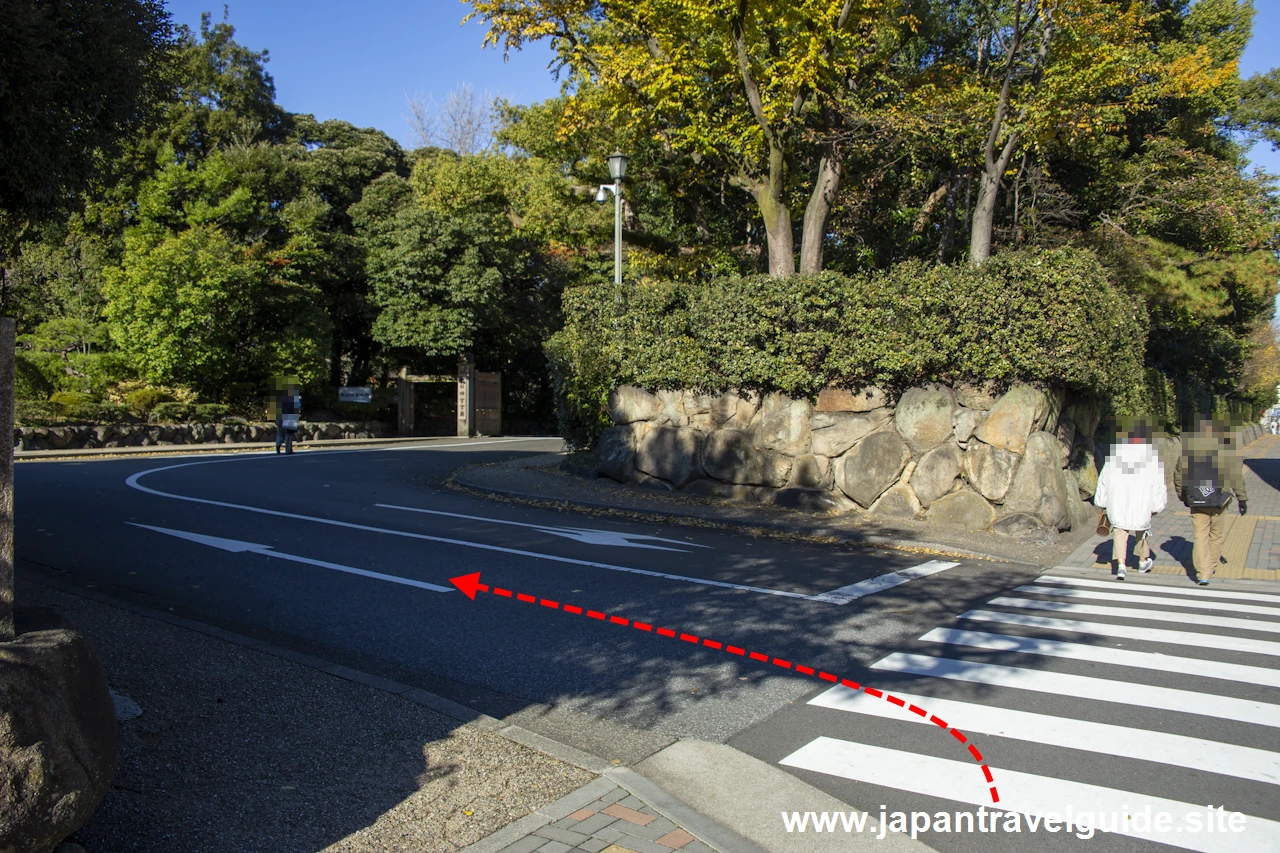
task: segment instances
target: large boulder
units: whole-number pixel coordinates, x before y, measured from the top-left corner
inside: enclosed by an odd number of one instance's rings
[[[707,432],[712,430],[718,425],[712,412],[713,396],[706,394],[702,394],[686,391],[683,396],[682,403],[682,409],[688,426]]]
[[[996,522],[992,527],[993,532],[1010,537],[1016,537],[1041,529],[1040,521],[1034,516],[1023,513],[1017,513],[1003,518]]]
[[[896,429],[915,455],[919,456],[950,438],[953,433],[953,411],[955,407],[954,393],[948,387],[934,386],[908,389],[898,401],[894,415]]]
[[[671,427],[657,427],[648,431],[638,442],[634,464],[637,470],[670,483],[676,488],[681,488],[689,482],[702,476],[700,461],[700,446],[702,442],[702,433],[694,429]]]
[[[869,507],[869,512],[874,515],[890,518],[914,518],[923,512],[923,508],[910,485],[901,483],[890,488]]]
[[[781,489],[757,489],[758,500],[765,504],[807,512],[822,513],[845,512],[857,507],[843,495],[826,490],[788,487]]]
[[[1011,485],[1020,459],[1016,454],[981,443],[973,443],[965,454],[964,469],[967,481],[987,500],[998,503],[1003,500]]]
[[[974,409],[961,407],[957,409],[953,418],[954,424],[953,428],[955,440],[961,448],[966,448],[974,432],[986,417],[985,412]]]
[[[1065,469],[1062,473],[1064,481],[1068,511],[1068,518],[1070,529],[1075,530],[1082,527],[1089,528],[1094,527],[1099,512],[1093,505],[1085,500],[1080,493],[1078,479],[1072,471]]]
[[[793,462],[788,458],[775,452],[757,448],[750,433],[744,430],[724,429],[709,434],[703,443],[702,466],[707,475],[727,483],[766,486],[773,488],[786,486]]]
[[[816,455],[835,457],[842,455],[857,442],[881,428],[892,416],[890,411],[882,409],[866,413],[828,412],[815,412],[811,418],[812,444],[812,452]]]
[[[636,386],[626,385],[618,388],[611,392],[608,399],[609,411],[614,424],[623,424],[641,421],[649,421],[657,419],[663,412],[663,404],[659,397]]]
[[[956,479],[960,475],[965,455],[956,444],[948,442],[929,451],[920,460],[911,477],[911,486],[921,505],[928,507],[937,499],[950,491]]]
[[[1073,421],[1067,413],[1062,412],[1053,431],[1058,440],[1061,466],[1065,467],[1069,464],[1072,454],[1076,429]]]
[[[991,410],[987,418],[975,431],[974,435],[981,441],[989,445],[1021,455],[1026,447],[1027,439],[1033,429],[1043,422],[1049,411],[1049,401],[1043,392],[1030,386],[1020,385],[1012,388],[1001,397]]]
[[[76,438],[76,434],[74,429],[70,427],[52,427],[47,430],[46,435],[47,446],[52,449],[65,449],[70,447]]]
[[[832,463],[827,457],[808,454],[794,459],[787,488],[831,490],[833,483]]]
[[[674,390],[665,389],[657,391],[657,396],[662,405],[662,420],[674,427],[684,427],[689,426],[689,419],[685,410],[685,392],[681,390]]]
[[[888,402],[888,397],[882,389],[874,386],[868,386],[857,390],[851,390],[840,388],[826,388],[819,392],[816,410],[820,412],[866,412],[884,408]]]
[[[750,392],[728,392],[711,398],[710,411],[713,422],[718,426],[733,429],[747,429],[760,407],[761,401],[759,396]]]
[[[1071,415],[1071,423],[1075,424],[1075,432],[1082,433],[1092,439],[1094,433],[1098,432],[1098,425],[1102,419],[1102,402],[1095,400],[1085,400],[1081,397],[1074,397],[1066,403],[1066,414]]]
[[[109,788],[116,761],[116,717],[100,661],[88,641],[70,629],[56,628],[22,633],[13,641],[0,644],[0,851],[48,853],[89,819]]]
[[[619,482],[627,482],[634,468],[634,461],[639,438],[644,434],[644,423],[634,423],[611,427],[603,431],[596,448],[597,471]]]
[[[1066,484],[1060,464],[1057,439],[1053,434],[1046,432],[1035,432],[1028,438],[1024,456],[1016,471],[1011,485],[1004,497],[1004,508],[1007,513],[1024,513],[1038,517],[1043,525],[1058,530],[1070,528],[1069,509],[1067,499]]]
[[[794,457],[809,453],[811,448],[811,432],[809,423],[811,410],[810,403],[805,399],[794,400],[782,394],[772,393],[765,397],[756,427],[756,442],[762,449],[775,451],[784,455]]]
[[[736,502],[753,503],[758,502],[757,492],[759,487],[743,485],[721,483],[714,480],[701,479],[692,481],[682,490],[682,494],[703,497],[712,497]]]
[[[991,525],[996,519],[996,511],[987,500],[977,493],[968,489],[962,489],[944,496],[932,504],[926,515],[926,520],[934,524],[964,528],[970,530],[982,530]]]
[[[956,384],[954,388],[958,404],[968,408],[983,411],[988,411],[994,406],[999,396],[994,383],[989,381],[979,385],[963,382]]]
[[[863,507],[870,507],[898,478],[911,456],[910,448],[893,432],[880,432],[867,437],[848,453],[840,458],[836,474],[836,485],[849,497]]]

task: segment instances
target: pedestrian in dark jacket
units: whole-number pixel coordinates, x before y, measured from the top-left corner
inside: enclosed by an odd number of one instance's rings
[[[1248,498],[1244,480],[1242,461],[1231,436],[1208,419],[1203,419],[1196,432],[1184,437],[1180,461],[1174,472],[1174,487],[1181,500],[1189,508],[1194,527],[1193,562],[1199,586],[1207,586],[1219,563],[1226,531],[1227,510],[1234,501],[1240,515],[1246,514]]]

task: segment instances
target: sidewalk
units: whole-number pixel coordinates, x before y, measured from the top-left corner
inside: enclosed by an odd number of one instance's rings
[[[904,837],[874,840],[788,836],[778,818],[779,810],[847,810],[852,808],[772,766],[717,744],[683,739],[627,767],[486,715],[423,689],[101,594],[57,572],[23,563],[18,566],[18,605],[55,607],[98,649],[117,702],[119,761],[111,790],[90,821],[68,840],[90,853],[142,853],[168,849],[204,853],[553,853],[842,853],[855,849],[925,853],[931,849]]]
[[[1215,577],[1225,579],[1247,579],[1280,580],[1280,436],[1265,435],[1244,449],[1244,472],[1249,498],[1247,515],[1240,517],[1234,505],[1229,508],[1223,555],[1227,563],[1218,567]],[[1169,575],[1194,575],[1191,559],[1193,528],[1189,513],[1174,493],[1170,483],[1167,509],[1153,519],[1150,540],[1156,562],[1152,572]],[[1078,547],[1062,565],[1073,568],[1092,568],[1110,573],[1113,567],[1111,538],[1094,536]]]

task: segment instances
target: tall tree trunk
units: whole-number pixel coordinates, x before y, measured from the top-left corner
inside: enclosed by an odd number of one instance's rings
[[[769,271],[770,275],[776,277],[786,277],[795,273],[794,240],[790,210],[782,200],[774,195],[766,184],[757,192],[756,199],[766,228]]]
[[[825,146],[814,188],[806,207],[803,223],[800,262],[800,273],[813,273],[823,271],[823,254],[828,216],[839,188],[842,172],[842,161],[834,145],[829,143]]]
[[[731,183],[749,191],[757,203],[766,231],[769,274],[776,277],[786,277],[795,273],[795,251],[791,212],[786,202],[786,159],[779,147],[771,147],[768,176],[754,176],[741,174],[730,179]]]
[[[957,199],[960,180],[960,175],[954,168],[949,174],[947,183],[946,212],[937,254],[937,264],[945,264],[954,237],[957,215]]]
[[[339,319],[335,317],[332,323],[332,335],[330,345],[329,370],[329,384],[333,386],[338,387],[342,385],[342,361],[343,341],[339,331],[340,327]]]
[[[995,207],[999,191],[1000,174],[989,167],[984,169],[979,179],[978,195],[972,218],[969,260],[973,266],[977,266],[990,257],[993,234]]]

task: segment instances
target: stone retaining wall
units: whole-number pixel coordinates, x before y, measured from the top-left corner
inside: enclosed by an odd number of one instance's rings
[[[139,424],[39,427],[22,427],[15,429],[15,449],[32,450],[161,446],[192,444],[227,444],[274,441],[276,426],[272,423],[221,423],[217,424],[167,424],[155,425]],[[295,436],[296,441],[366,438],[376,438],[391,434],[392,430],[382,422],[336,422],[314,423],[302,421]]]
[[[619,481],[694,494],[820,511],[862,510],[889,518],[915,518],[974,530],[991,529],[1009,535],[1094,523],[1097,516],[1089,504],[1105,449],[1094,446],[1101,410],[1099,403],[1019,385],[1000,395],[987,387],[934,385],[909,389],[895,401],[879,388],[823,390],[816,403],[779,394],[732,393],[705,395],[684,391],[648,392],[632,385],[619,388],[608,398],[613,426],[603,433],[596,450],[599,472]]]

